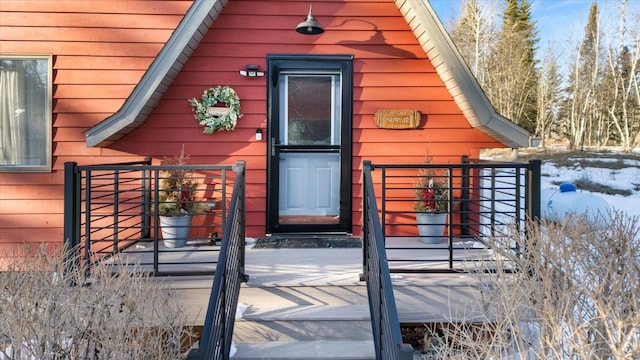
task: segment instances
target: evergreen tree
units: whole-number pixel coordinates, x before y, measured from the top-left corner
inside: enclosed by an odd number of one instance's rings
[[[466,0],[462,6],[461,16],[452,31],[452,38],[491,102],[498,112],[534,134],[536,127],[538,107],[537,101],[538,79],[537,63],[535,56],[538,41],[534,23],[531,19],[531,8],[528,0],[507,0],[502,11],[502,24],[500,30],[495,23],[498,13],[492,1]]]
[[[488,91],[493,104],[501,114],[532,133],[536,131],[537,107],[537,93],[538,73],[535,53],[538,41],[534,23],[531,19],[531,8],[527,0],[506,0],[506,5],[503,16],[503,24],[492,60],[491,68],[495,74],[492,78],[492,82]]]

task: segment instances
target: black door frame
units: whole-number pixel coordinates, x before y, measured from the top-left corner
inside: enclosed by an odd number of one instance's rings
[[[352,227],[352,129],[353,95],[353,55],[319,55],[297,54],[267,54],[267,61],[268,76],[267,81],[267,183],[266,233],[351,233]],[[280,112],[279,105],[280,88],[279,77],[281,71],[315,71],[338,71],[341,75],[341,101],[340,158],[340,196],[339,213],[340,221],[336,224],[315,224],[311,225],[295,224],[280,224],[278,211],[279,191],[278,179],[279,175],[279,162],[274,160],[279,158],[279,146],[273,140],[278,137]]]

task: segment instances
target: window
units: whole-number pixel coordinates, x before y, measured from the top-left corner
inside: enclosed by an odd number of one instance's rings
[[[52,89],[51,72],[51,56],[0,56],[0,171],[4,172],[31,171],[51,171],[51,166],[52,119],[51,100]]]

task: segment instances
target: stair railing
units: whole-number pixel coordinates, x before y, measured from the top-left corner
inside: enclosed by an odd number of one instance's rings
[[[191,349],[188,354],[187,360],[229,359],[236,312],[241,283],[248,281],[244,271],[245,256],[245,163],[241,161],[236,166],[236,179],[233,190],[232,198],[222,240],[220,258],[217,264],[203,330],[197,348]]]
[[[387,261],[383,235],[371,175],[371,161],[364,161],[363,166],[363,273],[362,280],[366,280],[376,357],[377,360],[409,360],[413,358],[413,349],[411,345],[402,343],[402,338],[389,269]]]

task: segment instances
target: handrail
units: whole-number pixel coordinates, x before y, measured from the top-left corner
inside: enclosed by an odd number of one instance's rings
[[[363,166],[363,252],[364,272],[363,277],[366,281],[376,356],[376,360],[409,360],[413,358],[413,350],[411,345],[402,343],[402,338],[389,269],[387,262],[383,236],[371,174],[371,161],[364,161]]]
[[[88,272],[97,261],[113,259],[113,264],[134,262],[153,276],[174,275],[213,275],[219,254],[219,244],[227,218],[227,207],[230,201],[231,184],[234,180],[233,165],[151,165],[151,158],[141,161],[110,164],[80,165],[74,162],[65,163],[64,228],[64,242],[68,249],[78,249],[78,256],[73,259],[73,266],[84,266]],[[165,171],[176,169],[190,171],[198,185],[195,195],[203,210],[193,217],[188,246],[173,249],[160,246],[163,242],[159,215],[152,209],[157,209],[161,183]]]
[[[245,162],[238,162],[236,169],[237,175],[233,190],[232,199],[222,241],[220,257],[216,269],[203,329],[198,348],[190,349],[187,358],[189,360],[229,359],[236,311],[241,282],[247,281],[247,277],[244,272],[245,226],[244,220],[245,202]]]
[[[450,273],[476,271],[495,271],[492,267],[474,266],[481,263],[492,262],[491,253],[486,251],[489,237],[505,238],[505,248],[492,250],[499,252],[509,252],[521,255],[525,252],[520,243],[507,241],[508,230],[513,226],[526,237],[526,222],[540,218],[540,159],[527,162],[501,162],[472,160],[464,157],[459,164],[371,164],[370,172],[379,174],[375,178],[379,193],[381,226],[390,272],[395,273]],[[422,171],[426,171],[446,184],[446,216],[434,222],[443,228],[437,232],[421,234],[417,231],[424,224],[429,231],[434,227],[427,224],[430,219],[413,209],[416,198],[416,182]]]

